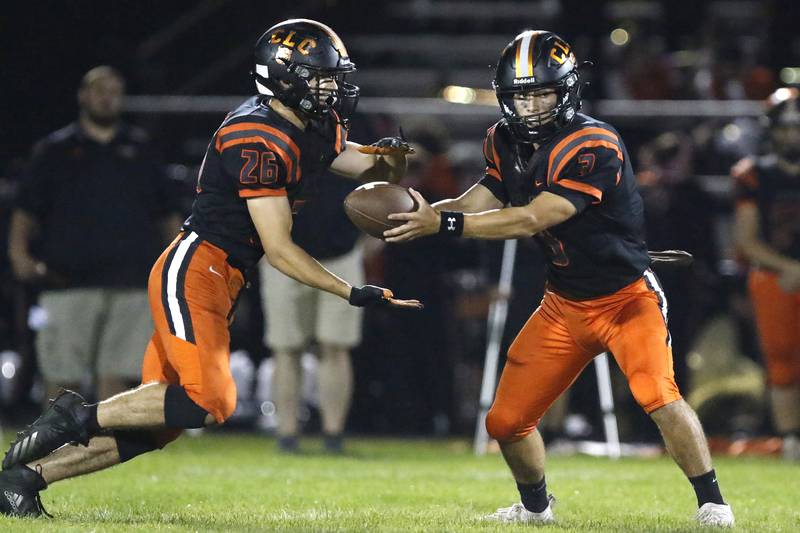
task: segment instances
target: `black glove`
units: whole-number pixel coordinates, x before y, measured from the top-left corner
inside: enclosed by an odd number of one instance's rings
[[[388,148],[398,152],[413,153],[413,149],[410,145],[404,138],[397,136],[393,137],[384,137],[373,143],[371,145],[380,148]]]
[[[372,285],[365,285],[361,287],[352,287],[348,301],[352,306],[362,307],[374,305],[386,305],[390,303],[389,299],[393,297],[392,291]]]
[[[416,153],[410,145],[401,134],[400,136],[392,137],[386,137],[382,138],[368,146],[361,146],[358,150],[363,153],[382,155],[402,155]]]

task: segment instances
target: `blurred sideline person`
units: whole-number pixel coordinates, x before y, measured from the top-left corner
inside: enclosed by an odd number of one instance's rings
[[[783,454],[786,459],[800,461],[800,102],[797,89],[784,88],[777,91],[768,101],[770,108],[766,114],[770,151],[766,156],[744,159],[732,168],[732,175],[735,179],[736,200],[735,235],[738,249],[751,266],[748,283],[770,388],[770,404],[774,426],[783,439]]]
[[[266,312],[266,342],[275,359],[272,390],[277,416],[278,448],[283,451],[292,452],[298,449],[299,418],[298,414],[302,384],[301,355],[315,343],[313,350],[320,361],[318,374],[321,418],[325,449],[335,454],[343,451],[343,433],[353,393],[353,372],[350,351],[361,342],[362,310],[332,295],[297,282],[263,261],[260,265],[262,299]],[[304,209],[296,216],[292,231],[292,240],[333,273],[358,285],[364,283],[363,249],[359,241],[360,232],[347,218],[342,207],[343,198],[353,189],[353,181],[331,175],[319,180],[310,208]]]
[[[87,405],[77,393],[66,391],[56,398],[42,416],[20,433],[2,460],[0,512],[15,516],[40,516],[43,512],[38,493],[55,481],[101,470],[162,447],[179,436],[182,430],[223,423],[235,410],[236,390],[229,366],[229,323],[246,274],[264,254],[274,267],[301,282],[334,294],[356,306],[379,305],[419,308],[417,300],[395,300],[390,290],[373,286],[355,287],[325,269],[291,240],[292,210],[305,184],[328,168],[342,175],[360,179],[397,181],[405,170],[407,144],[396,138],[381,139],[366,154],[359,145],[349,142],[343,118],[355,105],[359,89],[343,80],[345,75],[356,70],[341,40],[328,26],[311,20],[293,19],[272,26],[255,44],[255,77],[258,93],[229,113],[213,136],[200,169],[192,213],[182,231],[154,264],[149,280],[149,298],[156,329],[145,352],[141,386],[96,404]]]
[[[145,286],[149,269],[163,247],[173,237],[181,222],[173,197],[168,190],[167,179],[153,155],[145,132],[120,121],[125,84],[121,74],[109,66],[99,66],[84,74],[78,93],[79,120],[41,140],[35,147],[29,171],[22,181],[11,225],[9,254],[14,273],[20,281],[43,286],[38,302],[46,313],[46,323],[35,337],[40,369],[45,382],[45,399],[55,396],[61,387],[80,390],[87,377],[96,378],[96,397],[101,400],[127,389],[140,379],[141,358],[152,329]]]
[[[485,427],[497,441],[516,482],[522,502],[499,510],[486,518],[502,522],[553,522],[552,496],[548,496],[544,473],[545,449],[537,427],[543,414],[599,352],[610,351],[625,375],[635,399],[659,427],[669,452],[693,485],[698,501],[696,520],[702,525],[733,526],[734,518],[730,507],[723,501],[702,427],[675,384],[665,294],[652,270],[643,234],[643,207],[627,151],[618,133],[611,126],[579,113],[582,79],[571,46],[552,32],[527,30],[519,35],[503,50],[493,82],[504,118],[489,129],[483,148],[487,164],[485,177],[460,197],[429,205],[421,195],[411,190],[420,205],[417,212],[389,215],[406,224],[384,232],[387,242],[400,242],[434,234],[484,239],[537,238],[549,258],[547,288],[542,302],[512,344]]]
[[[715,221],[719,214],[714,197],[703,189],[697,179],[694,167],[695,151],[690,137],[684,133],[675,131],[660,134],[640,148],[636,175],[638,188],[644,204],[646,243],[655,250],[676,249],[686,250],[693,255],[692,268],[664,269],[659,276],[666,293],[670,296],[670,331],[673,343],[673,352],[678,355],[674,362],[676,381],[682,391],[691,387],[686,355],[710,318],[719,310],[722,285],[718,271],[719,257],[719,246],[715,231]]]

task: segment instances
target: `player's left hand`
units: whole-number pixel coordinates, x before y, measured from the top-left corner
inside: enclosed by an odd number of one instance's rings
[[[395,213],[388,215],[388,219],[404,221],[406,222],[402,225],[386,231],[383,234],[385,242],[403,242],[412,240],[421,237],[433,234],[439,231],[441,220],[439,213],[431,207],[424,197],[412,188],[409,188],[409,192],[417,202],[419,206],[417,210],[409,213]]]

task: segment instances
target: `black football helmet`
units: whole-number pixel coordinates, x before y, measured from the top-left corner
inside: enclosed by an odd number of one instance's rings
[[[355,109],[360,92],[358,87],[345,81],[345,76],[356,71],[356,65],[351,62],[344,44],[337,34],[327,25],[308,19],[291,19],[272,26],[259,38],[255,46],[255,68],[253,73],[258,94],[273,96],[287,106],[297,110],[312,119],[321,119],[334,110],[342,117],[348,117]],[[335,80],[338,88],[311,87],[311,80],[330,79]]]
[[[766,111],[762,118],[762,123],[766,130],[772,150],[780,156],[793,161],[800,161],[800,90],[794,87],[790,88],[784,87],[775,91],[766,101]]]
[[[498,62],[493,85],[503,115],[514,137],[521,142],[545,142],[573,120],[581,105],[581,93],[584,86],[574,54],[569,44],[551,31],[529,30],[518,35],[504,49]],[[552,109],[539,113],[523,116],[518,113],[514,105],[514,95],[542,91],[548,89],[554,90],[558,98]]]

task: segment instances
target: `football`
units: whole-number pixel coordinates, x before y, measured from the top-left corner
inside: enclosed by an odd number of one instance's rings
[[[344,200],[344,206],[345,212],[354,225],[366,233],[377,238],[382,238],[385,230],[402,225],[404,221],[392,221],[387,218],[388,214],[414,211],[418,208],[417,203],[405,187],[387,182],[372,182],[361,185],[350,193]]]

